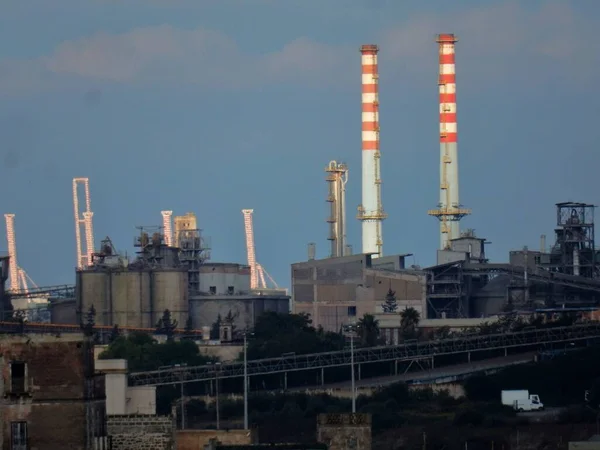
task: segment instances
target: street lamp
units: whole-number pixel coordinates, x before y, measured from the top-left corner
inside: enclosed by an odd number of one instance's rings
[[[354,336],[360,328],[359,324],[353,323],[355,324],[349,324],[344,326],[344,330],[349,334],[350,338],[351,362],[351,379],[352,401],[352,414],[356,413],[356,391],[355,382],[354,359]]]
[[[243,377],[244,389],[244,429],[247,430],[248,428],[248,385],[247,362],[247,337],[253,335],[253,333],[249,333],[246,331],[244,331],[243,336],[243,345],[244,347],[243,352],[244,358],[243,367],[244,373]]]

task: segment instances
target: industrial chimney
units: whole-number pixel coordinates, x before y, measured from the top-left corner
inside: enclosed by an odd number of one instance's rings
[[[375,45],[363,45],[361,49],[362,75],[362,203],[358,208],[357,218],[362,221],[362,252],[375,254],[371,257],[383,256],[382,222],[387,216],[384,212],[382,204],[381,190],[379,132],[378,68],[377,56],[379,48]]]
[[[468,209],[462,209],[459,198],[458,160],[457,147],[456,96],[455,55],[455,45],[457,38],[452,34],[439,34],[436,40],[439,46],[439,75],[438,84],[439,88],[440,146],[440,201],[436,210],[429,210],[428,214],[438,218],[440,222],[440,249],[450,249],[450,240],[460,237],[459,221],[465,216],[472,212]]]
[[[329,191],[327,200],[330,204],[330,214],[327,221],[330,225],[330,229],[328,238],[331,242],[331,248],[330,257],[339,257],[344,256],[344,250],[346,243],[346,186],[348,179],[348,168],[346,164],[341,164],[331,160],[325,170],[327,174],[326,180],[329,185]]]

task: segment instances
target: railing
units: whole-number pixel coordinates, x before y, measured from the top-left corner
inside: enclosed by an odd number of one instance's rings
[[[596,338],[600,338],[600,322],[567,327],[538,329],[518,332],[479,336],[463,337],[442,340],[421,342],[415,341],[395,346],[387,346],[354,350],[354,364],[390,361],[406,361],[437,356],[489,350],[525,347],[543,347],[551,344]],[[351,350],[332,352],[282,357],[247,361],[247,372],[249,376],[345,366],[351,365]],[[217,368],[213,365],[206,365],[131,373],[129,377],[131,385],[165,385],[186,382],[208,381],[215,378]],[[244,376],[244,363],[222,363],[218,368],[218,378],[234,378]]]
[[[15,333],[81,333],[82,329],[80,325],[42,323],[36,323],[30,322],[20,323],[16,321],[0,321],[0,334],[4,332]],[[124,333],[131,332],[141,332],[151,334],[156,332],[156,328],[121,327],[118,327],[119,331]],[[194,330],[176,329],[173,334],[191,336],[198,338],[202,336],[202,330]],[[93,331],[102,334],[110,334],[113,330],[113,326],[94,326]]]

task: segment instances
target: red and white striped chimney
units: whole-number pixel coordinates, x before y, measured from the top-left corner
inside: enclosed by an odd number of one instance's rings
[[[378,64],[378,49],[377,45],[370,44],[361,46],[362,82],[362,203],[358,210],[358,219],[362,221],[362,253],[371,253],[375,257],[383,255],[382,221],[387,217],[383,210],[381,194],[379,131]]]
[[[449,248],[451,240],[460,237],[459,221],[472,211],[461,208],[459,197],[459,187],[457,141],[456,77],[455,62],[455,45],[457,38],[452,34],[439,34],[436,40],[439,46],[439,77],[438,81],[439,93],[440,173],[440,201],[436,210],[430,210],[428,214],[437,217],[440,222],[440,248],[445,249]]]

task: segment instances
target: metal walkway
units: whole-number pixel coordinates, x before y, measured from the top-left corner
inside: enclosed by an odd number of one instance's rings
[[[600,323],[591,323],[567,327],[540,329],[492,335],[465,337],[444,340],[408,343],[396,346],[386,346],[354,350],[354,364],[375,363],[389,361],[407,361],[431,358],[437,356],[514,348],[533,350],[556,344],[600,338]],[[243,376],[243,363],[222,363],[219,367],[212,365],[172,368],[160,370],[130,373],[130,385],[164,385],[213,380],[217,373],[219,378],[234,378]],[[350,365],[351,355],[350,350],[304,355],[299,355],[248,361],[247,366],[248,376],[252,376],[299,371],[323,369]]]

